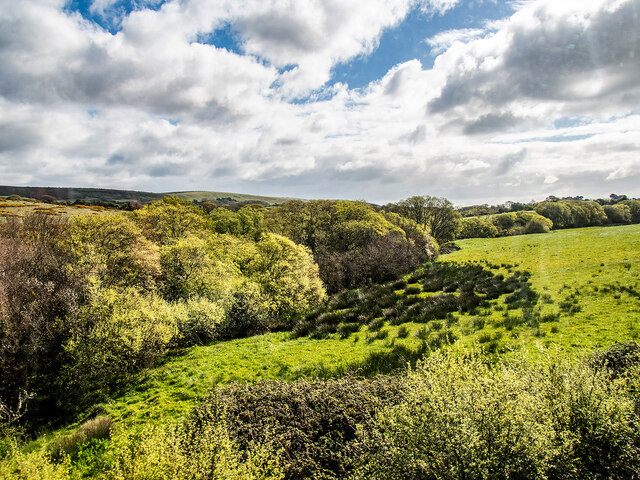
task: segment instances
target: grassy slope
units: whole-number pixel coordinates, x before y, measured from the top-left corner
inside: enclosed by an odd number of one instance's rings
[[[315,340],[304,338],[289,340],[289,333],[281,332],[224,342],[219,342],[206,346],[190,348],[182,355],[168,358],[164,364],[141,375],[140,382],[112,402],[104,406],[105,412],[117,421],[136,423],[140,421],[156,421],[183,416],[215,385],[235,381],[252,381],[275,378],[293,379],[305,375],[321,374],[329,370],[339,369],[360,361],[372,352],[385,350],[384,341],[377,341],[370,344],[360,341],[331,339],[325,340]]]
[[[144,203],[161,199],[165,196],[175,195],[193,201],[214,201],[219,198],[230,199],[236,202],[242,202],[246,201],[255,202],[260,201],[271,205],[284,203],[291,198],[211,191],[196,191],[164,192],[160,193],[111,189],[85,188],[32,187],[0,186],[0,196],[7,196],[15,194],[28,198],[42,198],[42,195],[50,195],[60,200],[100,201],[120,203],[124,203],[134,199]]]
[[[5,217],[20,217],[35,211],[44,213],[53,216],[68,217],[76,215],[97,215],[116,212],[120,210],[109,209],[97,206],[88,206],[76,205],[72,206],[48,204],[31,199],[24,199],[16,201],[8,200],[0,197],[0,218]]]
[[[163,195],[175,195],[188,200],[201,202],[206,201],[214,201],[219,198],[230,198],[237,202],[243,202],[247,201],[254,202],[264,202],[270,205],[281,204],[292,199],[287,197],[278,197],[243,194],[226,192],[204,191],[184,191],[182,192],[168,192]]]
[[[637,288],[640,283],[640,225],[632,226],[592,228],[559,231],[555,233],[491,239],[471,239],[458,242],[461,250],[442,257],[444,261],[487,262],[494,264],[519,264],[516,269],[532,271],[531,283],[538,292],[548,294],[554,302],[541,306],[545,312],[560,312],[560,322],[540,325],[541,332],[525,326],[516,328],[511,332],[494,325],[505,313],[487,308],[484,328],[479,331],[470,327],[475,317],[469,314],[459,315],[459,323],[453,327],[463,343],[471,344],[482,335],[499,336],[503,344],[512,347],[554,343],[569,350],[573,347],[593,348],[636,337],[640,328],[638,299],[626,293],[601,291],[605,285],[619,283]],[[134,388],[104,407],[107,413],[117,419],[141,420],[149,418],[178,417],[184,414],[216,384],[234,381],[249,381],[272,378],[290,378],[356,363],[371,353],[390,349],[391,342],[416,346],[412,334],[405,340],[393,339],[399,327],[385,326],[390,335],[385,339],[366,343],[366,327],[344,341],[335,335],[322,341],[305,338],[290,340],[288,333],[275,333],[188,349],[185,354],[169,358],[164,364],[145,373]],[[576,314],[561,313],[558,304],[568,295],[575,292],[575,287],[582,293],[576,297],[582,310]],[[405,325],[412,333],[425,326],[411,323]],[[507,268],[498,268],[500,272],[507,273]],[[502,306],[502,300],[493,303]]]
[[[553,302],[543,307],[548,311],[560,312],[559,332],[551,333],[551,325],[543,325],[544,342],[557,344],[568,350],[581,347],[594,348],[637,337],[640,332],[640,303],[638,298],[618,288],[627,286],[636,291],[640,290],[640,225],[611,227],[597,227],[556,231],[549,234],[530,235],[492,239],[470,239],[457,242],[462,249],[442,258],[446,260],[469,262],[487,262],[500,265],[517,263],[517,268],[532,271],[531,284],[539,293],[549,295]],[[572,294],[581,310],[574,314],[562,312],[559,305]],[[530,342],[531,336],[520,336],[520,344]]]

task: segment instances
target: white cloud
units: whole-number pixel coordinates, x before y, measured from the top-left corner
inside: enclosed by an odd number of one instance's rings
[[[333,65],[374,50],[384,29],[400,23],[411,8],[428,8],[435,16],[453,7],[456,2],[370,1],[364,9],[361,2],[188,0],[168,2],[157,11],[141,8],[118,20],[121,29],[115,35],[63,9],[64,1],[0,2],[0,175],[5,183],[112,186],[156,190],[205,189],[228,190],[235,188],[282,195],[364,198],[382,202],[417,193],[444,195],[460,202],[544,199],[547,194],[598,194],[605,180],[609,189],[639,196],[640,116],[632,112],[640,103],[638,33],[640,1],[555,2],[550,0],[527,1],[513,17],[488,25],[485,30],[453,30],[432,37],[428,44],[442,52],[428,71],[417,59],[393,66],[384,77],[357,91],[340,84],[323,88]],[[239,32],[244,55],[196,42],[199,37],[229,23]],[[303,104],[289,103],[290,98],[315,89],[318,95]],[[568,117],[582,120],[564,128],[556,128],[553,121]],[[104,0],[93,4],[107,16],[114,4]],[[297,65],[283,74],[277,67]]]

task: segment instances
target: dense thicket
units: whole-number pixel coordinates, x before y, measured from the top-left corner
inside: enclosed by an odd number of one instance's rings
[[[309,202],[292,201],[268,211],[264,217],[267,228],[311,249],[320,270],[320,276],[331,293],[349,287],[390,280],[417,267],[434,252],[434,246],[424,229],[414,221],[392,213],[377,212],[364,202],[318,200]]]
[[[377,433],[366,438],[369,448],[355,477],[373,479],[449,479],[472,478],[497,479],[582,479],[636,478],[640,473],[640,440],[638,383],[640,379],[637,363],[622,376],[612,379],[607,368],[590,367],[588,362],[573,364],[553,358],[534,365],[519,361],[501,361],[493,365],[484,358],[473,354],[435,353],[410,373],[401,404],[384,409],[377,418]]]
[[[226,422],[230,438],[243,448],[249,447],[252,443],[267,444],[277,453],[286,479],[320,478],[325,479],[344,479],[353,468],[354,460],[362,454],[362,437],[367,435],[372,429],[377,412],[400,402],[402,377],[380,377],[368,380],[350,377],[321,381],[300,380],[293,382],[272,381],[247,384],[232,384],[217,388],[205,402],[197,408],[190,422],[195,434],[200,435],[199,430],[221,418]]]
[[[170,349],[289,327],[296,316],[319,305],[326,295],[310,250],[286,238],[261,229],[263,212],[255,207],[244,207],[236,212],[216,210],[209,213],[173,196],[151,204],[131,214],[116,213],[107,215],[74,217],[67,222],[40,213],[1,223],[0,262],[0,406],[15,412],[20,398],[33,397],[31,411],[41,418],[56,418],[60,412],[70,411],[99,400],[126,383],[136,371],[149,366]]]
[[[505,236],[536,233],[548,233],[554,225],[551,220],[535,212],[529,211],[520,211],[479,217],[463,217],[460,222],[460,227],[457,234],[457,238],[490,238],[498,236]]]

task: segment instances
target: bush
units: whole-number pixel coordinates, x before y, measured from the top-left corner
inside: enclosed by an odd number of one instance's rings
[[[50,452],[44,447],[27,453],[22,450],[22,446],[14,444],[5,459],[0,460],[0,478],[7,479],[13,478],[23,480],[71,480],[77,478],[71,475],[71,463],[68,457],[64,457],[58,461],[53,460]]]
[[[217,338],[221,335],[221,326],[226,318],[226,312],[222,305],[203,298],[192,298],[185,302],[175,305],[174,309],[177,325],[177,333],[171,341],[171,347],[186,347],[205,344]]]
[[[524,234],[544,233],[548,233],[551,229],[553,224],[552,224],[551,220],[545,218],[541,216],[538,218],[533,218],[527,222],[524,228]]]
[[[459,233],[458,234],[458,238],[492,238],[498,236],[498,230],[490,220],[482,217],[468,217],[461,220]]]
[[[66,356],[63,345],[71,336],[77,310],[86,302],[88,295],[87,283],[73,266],[71,257],[62,244],[66,223],[44,215],[33,214],[25,216],[21,221],[0,222],[0,314],[0,399],[12,408],[17,404],[21,392],[26,391],[37,395],[30,407],[30,414],[53,407],[54,385]]]
[[[191,422],[191,428],[196,432],[221,418],[226,418],[229,437],[242,448],[247,448],[253,442],[266,443],[279,453],[280,461],[287,479],[319,478],[328,479],[341,479],[346,477],[360,451],[359,433],[366,435],[372,424],[376,411],[384,406],[393,405],[399,401],[400,379],[396,377],[376,377],[368,381],[348,376],[343,378],[325,381],[299,380],[291,383],[279,381],[260,382],[247,384],[234,384],[218,387],[204,403],[198,407]]]
[[[635,478],[640,472],[638,412],[634,412],[634,387],[626,382],[615,382],[585,363],[571,364],[549,357],[542,363],[531,365],[520,359],[491,363],[477,353],[452,351],[434,353],[410,372],[401,403],[384,409],[377,418],[375,428],[365,439],[366,449],[354,479],[453,479],[466,478],[527,479],[550,478]],[[637,384],[638,373],[636,369],[634,380]]]
[[[120,480],[209,479],[214,480],[281,480],[283,476],[275,455],[267,446],[250,444],[241,450],[231,438],[225,425],[216,420],[201,426],[196,433],[187,425],[144,426],[141,431],[118,432],[112,441],[111,453],[113,462],[107,473],[107,479]]]
[[[68,360],[58,381],[61,391],[66,393],[59,399],[71,409],[78,408],[89,403],[102,400],[107,393],[127,382],[132,375],[141,369],[152,365],[167,349],[170,343],[178,334],[176,319],[172,307],[160,298],[149,294],[143,295],[134,290],[117,291],[113,290],[98,291],[90,306],[80,309],[73,337],[65,345]]]

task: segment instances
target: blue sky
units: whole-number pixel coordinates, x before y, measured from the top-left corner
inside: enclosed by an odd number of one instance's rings
[[[637,81],[640,70],[640,0],[530,0],[514,1],[470,0],[163,0],[0,0],[0,174],[4,184],[109,187],[157,191],[200,190],[233,191],[312,198],[363,198],[380,204],[416,194],[444,195],[458,204],[527,201],[553,195],[607,196],[613,192],[640,197],[640,86]]]

